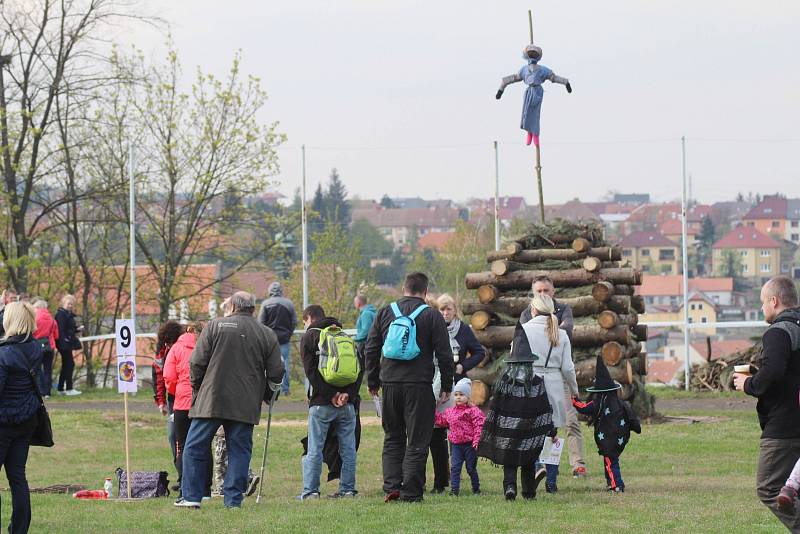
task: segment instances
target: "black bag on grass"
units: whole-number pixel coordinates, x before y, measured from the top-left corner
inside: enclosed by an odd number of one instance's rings
[[[149,498],[170,496],[169,488],[168,474],[165,470],[158,472],[133,472],[133,480],[131,498]],[[128,479],[126,471],[120,467],[116,469],[118,485],[118,498],[127,498]]]

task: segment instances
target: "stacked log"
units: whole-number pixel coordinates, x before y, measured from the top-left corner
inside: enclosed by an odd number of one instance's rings
[[[530,305],[532,283],[539,276],[546,275],[554,282],[557,302],[571,306],[575,322],[572,339],[573,357],[580,388],[590,385],[595,375],[596,356],[600,354],[614,379],[623,384],[623,397],[639,408],[639,416],[648,417],[653,413],[653,398],[633,399],[636,395],[647,397],[643,377],[647,372],[647,357],[640,346],[647,338],[647,327],[638,323],[638,314],[644,313],[644,301],[634,292],[634,287],[641,284],[641,271],[626,267],[620,267],[621,249],[603,242],[602,228],[594,224],[575,224],[557,220],[546,225],[532,225],[525,235],[504,245],[501,250],[488,252],[486,256],[488,267],[486,271],[465,274],[465,288],[475,291],[474,297],[464,301],[460,309],[467,316],[477,338],[489,354],[485,365],[468,373],[472,379],[491,384],[502,369],[502,360],[508,353],[516,325],[522,312]]]

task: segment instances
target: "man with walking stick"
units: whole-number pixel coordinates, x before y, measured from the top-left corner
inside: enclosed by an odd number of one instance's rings
[[[192,421],[186,441],[183,458],[182,498],[174,504],[179,507],[199,508],[205,483],[211,441],[219,426],[224,427],[228,451],[228,466],[223,487],[224,503],[227,508],[240,508],[246,489],[249,465],[251,460],[253,428],[259,421],[262,401],[268,397],[274,403],[275,397],[272,392],[280,388],[284,371],[278,339],[271,329],[259,323],[253,316],[255,309],[255,298],[250,293],[239,291],[231,297],[232,315],[211,320],[198,339],[190,360],[190,369],[193,394],[193,403],[189,414]]]

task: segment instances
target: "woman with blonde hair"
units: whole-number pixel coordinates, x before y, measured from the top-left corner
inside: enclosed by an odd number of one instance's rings
[[[31,438],[36,428],[38,420],[37,414],[40,403],[37,378],[42,362],[42,347],[32,336],[36,328],[36,315],[29,303],[11,302],[5,306],[3,321],[5,336],[0,342],[0,467],[5,469],[12,497],[12,514],[8,532],[28,532],[31,520],[30,494],[25,472]]]
[[[80,391],[73,387],[73,375],[74,367],[73,350],[81,349],[81,343],[78,337],[78,332],[84,327],[76,325],[74,309],[76,302],[74,295],[66,294],[61,298],[61,305],[58,309],[55,316],[59,334],[56,340],[56,346],[61,357],[61,368],[57,388],[58,394],[71,396],[80,395]]]
[[[566,332],[559,328],[559,322],[556,316],[553,299],[548,294],[538,293],[532,299],[531,306],[532,318],[522,325],[532,352],[536,357],[534,363],[534,372],[543,378],[548,398],[553,410],[552,421],[556,430],[566,425],[566,411],[564,383],[566,383],[571,397],[577,395],[578,389],[571,351],[571,344]],[[558,465],[546,465],[547,473],[546,492],[551,493],[557,492]],[[553,438],[555,442],[559,438]]]

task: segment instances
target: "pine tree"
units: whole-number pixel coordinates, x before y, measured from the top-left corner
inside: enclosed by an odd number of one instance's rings
[[[340,178],[337,169],[333,168],[331,172],[330,179],[325,197],[325,208],[323,212],[325,221],[339,224],[342,228],[349,225],[351,218],[351,208],[347,198],[347,190]]]

